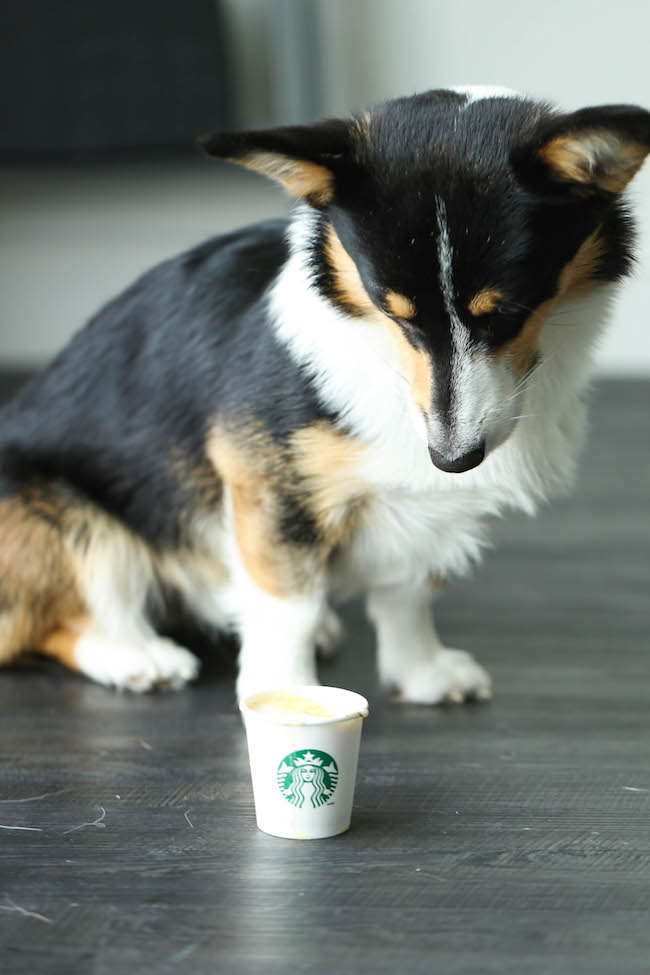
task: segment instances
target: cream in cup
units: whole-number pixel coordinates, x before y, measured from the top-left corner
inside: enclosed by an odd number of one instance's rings
[[[368,715],[368,701],[360,695],[344,689],[317,685],[308,685],[266,690],[246,696],[240,703],[247,736],[252,781],[258,828],[270,834],[291,839],[315,839],[338,835],[349,828],[355,786],[362,719]]]

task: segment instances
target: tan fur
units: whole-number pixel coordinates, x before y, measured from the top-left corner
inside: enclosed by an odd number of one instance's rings
[[[74,569],[61,532],[57,525],[58,512],[54,504],[37,492],[0,501],[0,661],[9,660],[21,651],[36,648],[49,632],[84,612],[85,607],[76,582]]]
[[[430,410],[433,378],[430,356],[424,350],[416,349],[410,344],[400,327],[389,319],[383,316],[384,320],[383,324],[388,331],[396,351],[399,361],[401,374],[409,384],[412,398],[420,411],[425,414]]]
[[[407,297],[399,293],[389,289],[386,293],[384,299],[389,312],[396,317],[402,318],[409,321],[415,314],[415,307],[412,301]]]
[[[235,534],[240,555],[247,572],[262,590],[279,598],[287,597],[300,589],[300,566],[292,554],[291,547],[283,543],[278,532],[280,516],[276,489],[282,467],[282,458],[260,425],[241,426],[236,432],[223,429],[215,425],[208,435],[206,446],[207,456],[231,493]]]
[[[600,235],[600,228],[597,228],[582,244],[574,256],[565,267],[560,276],[557,291],[557,296],[575,298],[590,291],[595,285],[594,276],[604,255],[604,243]]]
[[[446,587],[446,578],[442,573],[432,572],[428,574],[428,581],[431,588],[434,592],[438,592]]]
[[[534,356],[538,337],[548,317],[564,299],[572,299],[588,293],[598,283],[593,280],[593,276],[603,255],[603,244],[597,228],[584,242],[560,274],[555,295],[541,304],[529,317],[520,332],[515,338],[498,349],[495,355],[508,357],[517,375],[523,375],[529,367]]]
[[[523,376],[529,367],[535,354],[538,337],[550,313],[556,305],[557,298],[551,298],[540,305],[527,319],[517,336],[497,349],[494,354],[495,359],[504,357],[508,359],[516,375]]]
[[[364,454],[362,445],[340,432],[323,420],[296,431],[291,440],[295,468],[303,483],[304,499],[319,528],[324,551],[327,555],[339,544],[345,534],[353,528],[362,510],[367,493],[367,487],[357,473]]]
[[[79,668],[76,653],[77,644],[84,626],[88,623],[87,617],[81,617],[69,621],[67,626],[52,631],[40,641],[35,648],[42,654],[52,657],[71,669],[78,670]]]
[[[538,154],[560,180],[579,184],[582,188],[592,185],[610,192],[621,192],[640,168],[650,149],[642,144],[623,137],[607,129],[595,129],[584,132],[570,133],[557,136],[540,149]]]
[[[372,118],[371,113],[366,111],[355,118],[355,131],[357,136],[360,141],[370,144],[371,140],[371,124]]]
[[[317,205],[324,206],[332,199],[334,178],[332,172],[324,166],[307,160],[297,159],[279,153],[258,151],[242,157],[233,157],[228,160],[260,173],[279,182],[295,197],[309,197],[310,201]]]
[[[332,273],[338,298],[352,313],[363,317],[379,314],[379,310],[366,291],[355,263],[345,249],[333,226],[329,224],[327,229],[325,251]]]
[[[279,598],[285,598],[310,588],[333,550],[347,532],[351,530],[363,506],[366,488],[356,473],[363,451],[362,446],[324,422],[317,422],[294,433],[284,449],[272,444],[271,439],[259,424],[249,424],[235,430],[226,430],[215,425],[210,432],[206,446],[207,454],[231,494],[236,539],[242,561],[249,575],[262,590]],[[314,544],[301,546],[282,537],[282,496],[288,489],[293,503],[300,504],[314,519],[318,536]]]
[[[468,304],[468,309],[473,316],[479,316],[491,313],[497,308],[499,303],[502,298],[502,294],[497,288],[491,287],[486,287],[475,294]]]

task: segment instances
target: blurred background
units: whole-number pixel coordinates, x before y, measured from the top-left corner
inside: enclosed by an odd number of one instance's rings
[[[281,191],[255,175],[201,157],[193,147],[194,136],[208,130],[292,123],[347,112],[389,97],[458,84],[504,85],[548,99],[570,109],[598,103],[629,102],[650,106],[650,7],[635,0],[620,0],[615,6],[598,0],[546,0],[546,4],[526,4],[512,0],[216,0],[65,0],[6,0],[0,7],[0,176],[2,191],[0,230],[0,369],[31,369],[47,361],[95,309],[152,264],[217,232],[288,210]],[[615,323],[598,354],[600,375],[650,376],[650,163],[628,193],[640,227],[639,265],[618,304]]]

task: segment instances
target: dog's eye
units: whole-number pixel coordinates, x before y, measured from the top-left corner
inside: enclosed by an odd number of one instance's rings
[[[471,329],[478,338],[492,346],[498,346],[512,339],[518,332],[521,326],[521,321],[519,316],[505,309],[497,309],[491,314],[482,316],[479,320],[472,322]]]
[[[379,304],[382,311],[405,331],[417,330],[417,324],[414,320],[414,311],[409,311],[409,315],[400,314],[401,311],[406,311],[406,309],[399,308],[385,300],[381,300]]]

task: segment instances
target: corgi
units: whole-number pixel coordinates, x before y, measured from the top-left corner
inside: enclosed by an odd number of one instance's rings
[[[289,219],[268,221],[209,240],[148,272],[85,324],[44,373],[30,382],[0,414],[0,660],[7,663],[26,650],[39,650],[103,684],[133,691],[180,687],[197,676],[196,656],[158,633],[171,601],[205,625],[236,634],[240,640],[238,696],[270,686],[317,683],[316,647],[331,648],[341,628],[328,600],[364,595],[377,635],[378,674],[406,701],[427,704],[490,697],[490,677],[468,652],[444,647],[435,632],[431,604],[448,577],[466,573],[479,557],[492,519],[510,508],[533,514],[540,502],[571,487],[585,430],[585,394],[594,346],[606,325],[617,289],[632,267],[634,234],[623,192],[650,150],[650,112],[628,105],[594,107],[567,113],[505,89],[459,88],[392,100],[355,117],[260,131],[211,134],[200,139],[204,152],[264,174],[282,184],[297,201]]]

